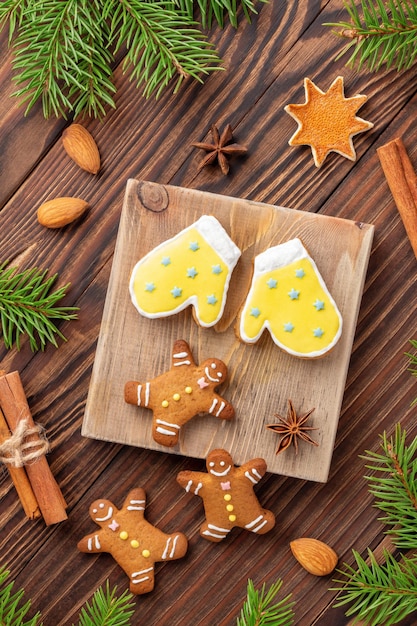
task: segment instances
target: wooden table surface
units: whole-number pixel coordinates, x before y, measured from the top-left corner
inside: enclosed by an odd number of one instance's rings
[[[249,25],[242,17],[238,28],[211,29],[209,36],[223,57],[226,70],[212,74],[202,85],[190,81],[175,96],[167,89],[158,101],[146,100],[122,72],[121,63],[114,68],[117,110],[109,112],[103,121],[82,120],[99,145],[103,165],[97,177],[80,170],[65,154],[59,137],[71,120],[43,118],[39,105],[26,117],[11,94],[14,89],[6,30],[1,34],[0,155],[0,259],[22,268],[35,266],[58,273],[60,284],[72,283],[64,303],[80,307],[78,320],[59,325],[68,341],[34,354],[25,342],[20,351],[0,348],[1,369],[19,370],[34,419],[45,427],[52,449],[47,460],[68,504],[68,521],[52,526],[25,518],[6,469],[0,475],[0,560],[42,615],[45,626],[75,623],[81,606],[107,578],[121,590],[127,589],[127,578],[109,555],[84,555],[75,548],[78,540],[95,529],[87,510],[94,499],[106,496],[120,506],[131,487],[143,486],[148,494],[147,518],[166,532],[182,529],[190,541],[186,558],[157,567],[155,591],[137,598],[133,624],[144,626],[162,625],[227,626],[235,624],[251,577],[256,587],[283,578],[283,593],[293,593],[297,626],[349,624],[343,610],[332,608],[336,598],[331,577],[314,577],[301,568],[290,553],[289,542],[297,537],[315,537],[334,547],[342,562],[353,563],[352,547],[365,556],[367,546],[378,551],[387,543],[365,479],[364,450],[378,450],[381,432],[392,434],[399,421],[412,439],[417,433],[414,409],[410,405],[417,391],[405,354],[415,333],[417,298],[415,257],[381,169],[376,148],[401,136],[417,169],[417,84],[415,67],[403,73],[358,71],[344,67],[345,59],[333,61],[342,43],[323,23],[345,19],[342,0],[269,1]],[[81,429],[126,185],[129,178],[179,186],[373,224],[375,231],[328,482],[318,483],[268,473],[256,489],[261,503],[277,515],[276,527],[262,538],[237,529],[221,545],[204,541],[198,533],[203,517],[201,501],[186,494],[173,479],[181,469],[204,469],[204,461],[81,437]],[[319,170],[315,168],[309,147],[292,148],[287,144],[297,125],[283,109],[286,104],[304,102],[303,80],[306,75],[325,91],[339,74],[345,78],[346,97],[361,93],[369,96],[359,115],[375,124],[373,129],[354,138],[358,158],[354,163],[332,152]],[[231,124],[237,141],[249,147],[248,157],[233,161],[227,177],[216,167],[197,170],[203,154],[190,144],[205,139],[212,124]],[[51,231],[38,224],[35,211],[44,200],[63,195],[83,197],[92,207],[84,219],[65,228]]]

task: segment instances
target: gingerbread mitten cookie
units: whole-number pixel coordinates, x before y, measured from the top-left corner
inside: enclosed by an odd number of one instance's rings
[[[273,528],[275,524],[275,515],[270,511],[262,508],[253,490],[254,486],[259,482],[266,472],[266,462],[260,458],[252,459],[240,467],[234,466],[232,458],[228,452],[222,449],[217,449],[210,452],[206,461],[207,473],[190,471],[181,471],[176,478],[180,485],[190,492],[202,497],[206,519],[200,530],[201,536],[213,542],[219,542],[225,538],[233,527],[241,527],[258,534],[264,534]]]
[[[106,552],[111,554],[128,576],[130,581],[130,591],[135,594],[143,594],[151,591],[154,587],[154,563],[164,561],[178,559],[184,556],[187,550],[188,543],[186,537],[181,533],[166,534],[149,523],[144,517],[146,498],[144,489],[138,488],[130,492],[122,508],[118,510],[113,503],[108,500],[97,500],[90,506],[90,515],[93,521],[100,526],[100,530],[84,537],[78,544],[78,548],[81,552],[90,553]]]
[[[141,315],[151,319],[173,315],[192,305],[194,318],[202,327],[210,327],[216,324],[223,314],[231,274],[240,256],[240,251],[216,218],[204,215],[193,224],[172,238],[159,245],[141,259],[134,267],[130,282],[130,292],[133,304]]]
[[[292,355],[304,358],[315,358],[323,356],[335,346],[341,335],[342,329],[342,318],[337,306],[315,264],[300,240],[296,238],[266,250],[255,258],[253,275],[250,290],[241,313],[237,329],[240,339],[247,343],[254,343],[259,339],[265,328],[269,331],[274,342],[282,349]]]
[[[182,426],[195,416],[201,413],[208,413],[222,419],[231,420],[234,416],[234,407],[215,392],[216,388],[227,379],[227,368],[224,362],[215,358],[209,358],[200,365],[195,364],[188,342],[179,339],[174,344],[172,355],[171,369],[151,381],[143,383],[132,381],[126,382],[124,396],[127,403],[145,407],[153,410],[153,438],[159,444],[170,447],[174,446],[178,441],[180,430]]]

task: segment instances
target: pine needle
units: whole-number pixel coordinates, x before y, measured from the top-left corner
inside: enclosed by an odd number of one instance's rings
[[[134,613],[135,605],[132,601],[133,595],[126,590],[121,596],[117,596],[117,587],[111,588],[107,579],[105,588],[101,587],[94,593],[91,602],[86,602],[79,616],[78,626],[130,626],[130,618]],[[13,591],[15,581],[8,582],[11,573],[4,567],[0,567],[0,625],[5,626],[42,626],[41,616],[39,612],[32,618],[27,621],[24,620],[31,608],[31,600],[23,602],[24,590]]]
[[[134,613],[135,604],[131,601],[133,597],[131,593],[126,591],[119,597],[116,596],[117,586],[111,590],[108,579],[105,589],[99,588],[94,594],[91,603],[87,603],[82,609],[79,618],[79,622],[78,626],[128,626],[130,623],[130,618]]]
[[[354,624],[361,620],[372,626],[397,624],[406,617],[417,611],[417,556],[403,555],[398,562],[386,549],[383,554],[384,563],[380,564],[371,550],[367,549],[367,560],[354,550],[353,555],[356,562],[356,569],[345,563],[345,571],[337,570],[345,578],[333,581],[341,586],[331,589],[342,593],[335,606],[351,605],[346,612],[347,616],[355,615]],[[381,452],[368,451],[363,458],[367,461],[366,467],[374,473],[366,477],[370,491],[375,498],[375,506],[385,514],[380,520],[387,526],[386,533],[391,535],[394,545],[403,550],[417,550],[417,436],[408,446],[406,442],[406,432],[397,423],[394,435],[389,438],[385,432],[381,435]]]
[[[15,626],[42,626],[40,621],[41,617],[38,612],[33,618],[26,621],[25,619],[31,607],[31,601],[23,602],[24,590],[20,590],[14,592],[15,581],[9,582],[10,573],[5,567],[0,567],[0,624]]]
[[[359,3],[354,0],[344,0],[344,6],[351,20],[324,24],[333,28],[337,28],[336,34],[346,39],[348,43],[343,48],[336,58],[337,60],[349,52],[351,53],[346,65],[357,66],[359,70],[365,67],[370,71],[377,71],[383,68],[389,69],[393,68],[402,71],[410,68],[416,60],[417,54],[417,4],[412,0],[363,0]]]
[[[18,351],[21,347],[21,337],[27,335],[32,351],[43,350],[48,342],[57,347],[57,336],[65,341],[65,338],[52,320],[67,320],[76,319],[76,307],[61,306],[57,304],[66,294],[69,284],[65,285],[54,291],[52,289],[58,275],[56,274],[47,278],[47,271],[41,271],[37,268],[29,269],[19,272],[16,267],[8,268],[6,263],[0,264],[0,329],[5,348],[10,350],[14,345]]]
[[[410,364],[409,370],[415,378],[416,376],[417,378],[417,340],[410,340],[410,342],[414,350],[414,352],[407,352],[406,355],[409,359],[409,366]],[[413,406],[417,404],[417,396],[413,401],[411,406]]]
[[[255,588],[252,580],[248,578],[247,591],[247,597],[241,610],[240,617],[237,618],[237,626],[265,626],[269,625],[280,626],[289,626],[294,623],[294,614],[292,608],[293,604],[290,600],[291,594],[288,595],[275,604],[271,604],[282,586],[282,580],[279,580],[275,583],[267,590],[264,582],[260,591]]]
[[[381,436],[381,442],[382,454],[368,451],[364,458],[368,463],[366,467],[376,473],[366,477],[368,481],[370,493],[375,497],[375,506],[385,514],[380,520],[388,527],[386,533],[391,535],[394,545],[405,550],[417,548],[417,484],[416,480],[417,466],[417,436],[408,447],[406,443],[406,434],[397,423],[394,436],[389,439],[385,432]]]
[[[214,21],[221,27],[225,26],[224,25],[226,15],[233,27],[237,29],[238,23],[238,0],[172,0],[192,21],[195,11],[196,5],[199,9],[203,28],[211,28]],[[242,0],[240,1],[245,18],[250,22],[251,14],[257,13],[253,0]],[[269,0],[259,0],[266,3]]]
[[[417,558],[410,558],[404,557],[399,564],[388,551],[384,551],[383,557],[386,561],[382,565],[378,563],[372,551],[368,550],[368,563],[357,552],[353,551],[356,562],[357,569],[352,568],[345,564],[347,572],[339,572],[348,578],[347,582],[343,580],[333,581],[342,584],[341,588],[333,588],[333,590],[344,591],[334,607],[352,604],[346,612],[346,616],[357,615],[353,623],[361,620],[372,626],[382,625],[387,626],[397,624],[408,616],[417,611]]]

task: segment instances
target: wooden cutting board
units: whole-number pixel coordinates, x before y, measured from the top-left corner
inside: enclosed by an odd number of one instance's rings
[[[258,456],[265,458],[269,472],[322,482],[328,477],[357,319],[372,242],[374,226],[366,224],[182,188],[129,180],[127,186],[81,435],[103,440],[204,459],[211,449],[221,447],[231,452],[236,466]],[[343,333],[335,348],[323,358],[313,360],[299,359],[284,352],[275,345],[266,330],[256,345],[245,345],[237,339],[234,329],[237,313],[244,302],[250,285],[253,259],[259,252],[295,237],[300,238],[314,260],[343,317]],[[223,317],[214,328],[201,328],[194,322],[190,308],[170,317],[151,320],[139,315],[131,301],[128,288],[130,276],[135,263],[152,249],[193,223],[202,215],[212,215],[217,218],[243,253],[233,273]],[[173,448],[161,447],[151,436],[152,414],[149,409],[126,404],[124,400],[124,384],[128,380],[149,381],[170,368],[173,341],[184,338],[189,344],[197,364],[213,356],[227,362],[230,380],[217,391],[234,405],[236,415],[233,421],[225,421],[210,415],[199,415],[182,428],[179,443]],[[297,455],[293,447],[275,455],[280,436],[266,429],[266,425],[277,421],[273,414],[286,415],[290,398],[298,414],[314,408],[308,424],[317,429],[310,434],[319,443],[317,447],[301,441]]]

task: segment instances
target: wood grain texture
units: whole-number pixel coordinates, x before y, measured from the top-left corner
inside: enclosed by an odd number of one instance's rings
[[[333,60],[342,43],[322,24],[346,18],[342,0],[290,2],[260,4],[251,24],[241,18],[238,30],[214,28],[207,34],[225,59],[225,71],[211,75],[203,85],[187,82],[175,97],[168,89],[157,102],[144,100],[119,63],[114,67],[118,106],[102,121],[82,120],[97,142],[102,158],[102,170],[97,178],[83,172],[64,155],[59,135],[70,120],[43,120],[38,107],[27,118],[10,95],[14,88],[5,31],[1,34],[0,157],[0,258],[20,267],[38,266],[59,273],[59,284],[72,283],[64,302],[80,307],[78,320],[59,325],[68,341],[34,355],[25,342],[21,351],[0,349],[1,369],[19,370],[34,420],[44,425],[52,448],[47,460],[68,504],[68,520],[51,528],[25,517],[5,467],[0,473],[0,558],[33,602],[33,611],[42,610],[44,626],[67,626],[77,622],[80,607],[107,578],[121,591],[127,588],[126,576],[108,555],[86,555],[76,552],[77,541],[92,529],[87,508],[101,495],[120,505],[131,487],[144,486],[148,496],[147,519],[167,532],[182,529],[191,543],[186,558],[158,568],[155,592],[137,600],[133,624],[143,626],[233,626],[243,601],[249,575],[257,586],[283,578],[283,594],[293,593],[297,626],[346,626],[351,623],[342,610],[332,608],[336,597],[331,578],[316,579],[300,568],[290,553],[289,540],[308,535],[332,545],[342,562],[353,563],[352,547],[365,557],[367,546],[379,550],[388,544],[364,479],[364,450],[378,450],[380,433],[392,433],[399,420],[411,438],[417,435],[415,408],[410,406],[417,393],[404,353],[410,349],[409,339],[414,336],[417,301],[415,257],[382,172],[375,149],[400,135],[417,170],[417,88],[414,68],[399,74],[393,71],[371,74],[344,67],[344,59]],[[299,210],[308,213],[375,225],[375,231],[327,484],[269,473],[256,488],[261,503],[277,515],[277,528],[261,538],[236,529],[227,541],[215,546],[201,539],[198,530],[203,518],[201,501],[176,488],[175,477],[180,470],[204,468],[203,460],[82,437],[81,430],[111,270],[127,179],[144,180]],[[338,74],[344,76],[347,97],[363,92],[369,99],[359,113],[375,124],[374,129],[353,139],[358,157],[355,164],[332,153],[318,172],[307,147],[291,148],[287,144],[296,124],[282,109],[288,103],[303,102],[303,80],[306,75],[325,90]],[[221,126],[231,122],[236,140],[250,147],[247,158],[232,161],[230,174],[225,178],[215,166],[196,173],[202,154],[190,145],[205,138],[213,122]],[[38,204],[57,195],[74,195],[90,202],[91,210],[78,222],[54,233],[41,227],[35,218]],[[414,615],[403,626],[414,624]]]
[[[213,448],[226,448],[239,465],[254,457],[265,458],[270,472],[325,482],[328,476],[357,318],[373,236],[373,226],[365,224],[175,187],[130,180],[127,186],[99,340],[82,430],[83,435],[109,441],[202,458]],[[338,305],[343,319],[342,337],[330,353],[319,359],[298,359],[277,348],[266,330],[256,345],[245,345],[237,338],[235,324],[250,287],[254,257],[269,248],[299,236],[318,266],[323,279]],[[195,324],[190,308],[174,316],[151,320],[139,316],[131,301],[128,286],[133,267],[143,256],[199,219],[203,215],[215,215],[242,253],[231,280],[223,316],[213,329],[205,329]],[[152,413],[145,407],[128,405],[124,400],[124,387],[128,380],[150,381],[170,368],[173,341],[184,338],[190,346],[197,364],[211,357],[219,358],[227,364],[229,375],[226,387],[218,391],[235,407],[236,417],[230,423],[205,415],[197,416],[181,429],[179,443],[170,449],[160,445],[152,437]],[[298,456],[293,448],[276,456],[277,436],[266,430],[266,424],[273,422],[275,413],[286,415],[288,398],[293,401],[299,414],[312,409],[316,409],[309,423],[316,428],[317,447],[301,443],[302,453]]]

